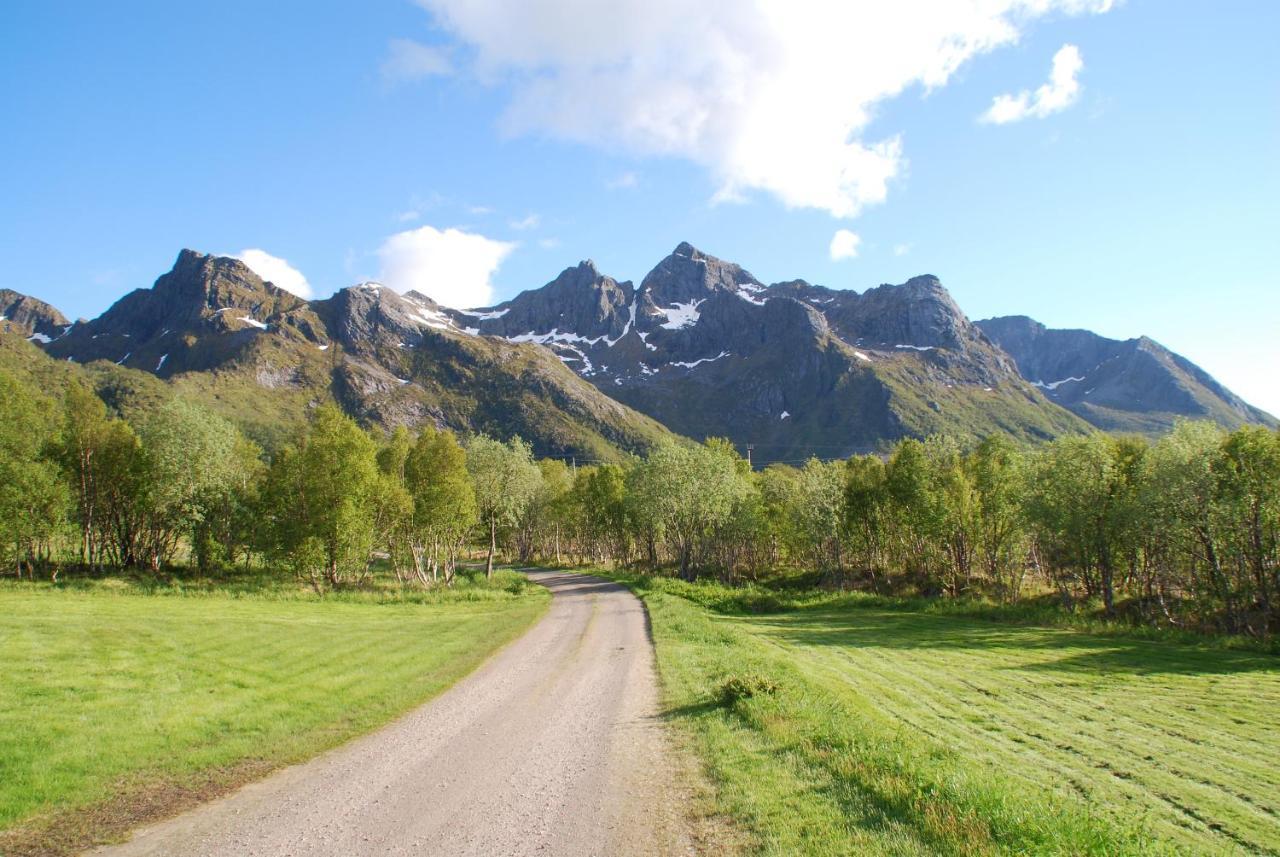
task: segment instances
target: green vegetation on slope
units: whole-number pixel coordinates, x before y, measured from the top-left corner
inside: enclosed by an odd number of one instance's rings
[[[181,806],[277,766],[301,760],[377,726],[446,688],[531,624],[546,607],[545,591],[506,571],[489,583],[461,579],[457,587],[398,596],[390,588],[320,598],[297,586],[274,585],[255,595],[253,586],[137,585],[121,578],[74,582],[71,587],[9,584],[0,589],[0,642],[7,663],[0,675],[0,853],[71,849]]]
[[[768,854],[987,854],[1280,853],[1280,773],[1272,763],[1280,754],[1280,663],[1274,656],[1064,629],[1008,625],[982,619],[871,607],[817,605],[765,615],[719,614],[674,593],[723,604],[724,588],[653,578],[629,579],[649,607],[670,717],[687,732],[717,786],[719,808],[755,835],[760,852]]]

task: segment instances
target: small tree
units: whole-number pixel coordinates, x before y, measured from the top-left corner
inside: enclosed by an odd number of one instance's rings
[[[874,589],[878,584],[878,575],[882,570],[887,571],[887,541],[889,537],[889,501],[886,483],[887,476],[885,462],[877,456],[853,456],[846,462],[845,513],[852,543],[870,577]]]
[[[1018,598],[1026,566],[1024,559],[1027,539],[1024,513],[1022,508],[1026,486],[1025,460],[1004,437],[994,436],[984,440],[970,456],[969,463],[977,496],[977,556],[981,567],[1003,602]]]
[[[56,465],[49,457],[54,428],[52,416],[55,412],[53,403],[28,388],[11,375],[0,371],[0,412],[5,416],[0,422],[0,562],[21,574],[23,567],[33,576],[36,564],[49,562],[52,537],[65,518],[69,497]]]
[[[834,572],[839,580],[843,581],[844,573],[845,495],[845,476],[843,463],[837,462],[825,463],[811,457],[799,472],[797,483],[798,492],[791,505],[794,530],[801,537],[811,561],[817,570]]]
[[[452,432],[426,427],[409,452],[405,464],[405,481],[413,504],[412,547],[416,573],[420,581],[426,583],[428,565],[431,581],[438,581],[442,570],[446,583],[452,583],[459,548],[477,519],[476,497],[467,467],[467,455]]]
[[[210,566],[208,539],[212,532],[208,524],[244,477],[241,469],[248,465],[243,456],[246,451],[240,433],[230,422],[198,406],[176,398],[139,419],[139,434],[143,456],[140,494],[133,500],[141,505],[138,514],[145,520],[143,538],[144,561],[154,570],[171,559],[183,533],[191,538],[201,569],[207,571]]]
[[[375,536],[374,526],[378,507],[377,490],[383,486],[376,460],[376,445],[366,433],[334,406],[318,408],[308,433],[299,448],[285,448],[270,465],[263,497],[264,519],[272,534],[272,551],[321,592],[326,584],[336,586],[367,573]]]
[[[666,442],[656,448],[645,462],[632,472],[627,487],[634,497],[633,508],[639,524],[664,538],[678,562],[681,576],[692,581],[701,564],[701,549],[716,527],[731,519],[737,502],[749,486],[738,469],[736,461],[721,448],[704,445],[689,445]]]
[[[486,577],[492,577],[499,528],[514,525],[538,491],[542,475],[533,459],[529,445],[516,436],[508,445],[481,434],[472,439],[467,448],[466,465],[473,485],[479,517],[489,536],[488,551],[486,561]]]

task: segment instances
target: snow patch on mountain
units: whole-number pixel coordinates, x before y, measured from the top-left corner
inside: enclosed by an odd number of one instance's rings
[[[713,362],[731,354],[727,351],[722,351],[717,356],[708,358],[703,358],[690,362],[673,362],[669,365],[691,369],[703,363],[709,362]]]
[[[511,308],[505,308],[500,310],[464,310],[459,312],[463,315],[480,320],[489,320],[501,318],[509,312]]]
[[[1035,386],[1039,387],[1046,390],[1053,391],[1063,384],[1071,382],[1079,382],[1086,379],[1083,377],[1069,377],[1061,380],[1046,383],[1037,380],[1030,382]]]
[[[687,303],[676,302],[671,307],[658,309],[666,316],[667,321],[661,324],[662,328],[673,330],[681,329],[696,324],[700,317],[698,306],[703,303],[706,299],[698,299]]]

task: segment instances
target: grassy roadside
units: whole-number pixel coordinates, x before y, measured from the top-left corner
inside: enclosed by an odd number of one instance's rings
[[[463,579],[453,590],[395,596],[386,590],[319,597],[286,586],[257,593],[251,587],[156,584],[135,581],[77,582],[66,586],[0,585],[0,650],[6,654],[0,677],[0,854],[69,852],[226,791],[273,768],[299,761],[375,728],[448,687],[539,618],[549,600],[545,591],[512,572],[502,572],[493,584]]]
[[[767,854],[1050,854],[1280,853],[1280,774],[1271,762],[1280,755],[1280,662],[1271,655],[1176,643],[920,612],[899,604],[752,605],[749,613],[724,602],[723,587],[699,588],[668,579],[616,576],[644,598],[650,613],[669,716],[689,738],[716,786],[719,809],[755,837],[756,851]]]

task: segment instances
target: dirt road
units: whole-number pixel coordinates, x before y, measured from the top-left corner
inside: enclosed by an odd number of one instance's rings
[[[531,573],[555,595],[547,615],[529,632],[448,691],[385,728],[302,765],[292,767],[197,810],[137,832],[130,842],[93,852],[121,857],[125,855],[535,855],[685,854],[693,851],[683,815],[687,799],[671,770],[663,732],[657,719],[657,689],[645,614],[639,601],[622,587],[598,578],[560,572]]]

